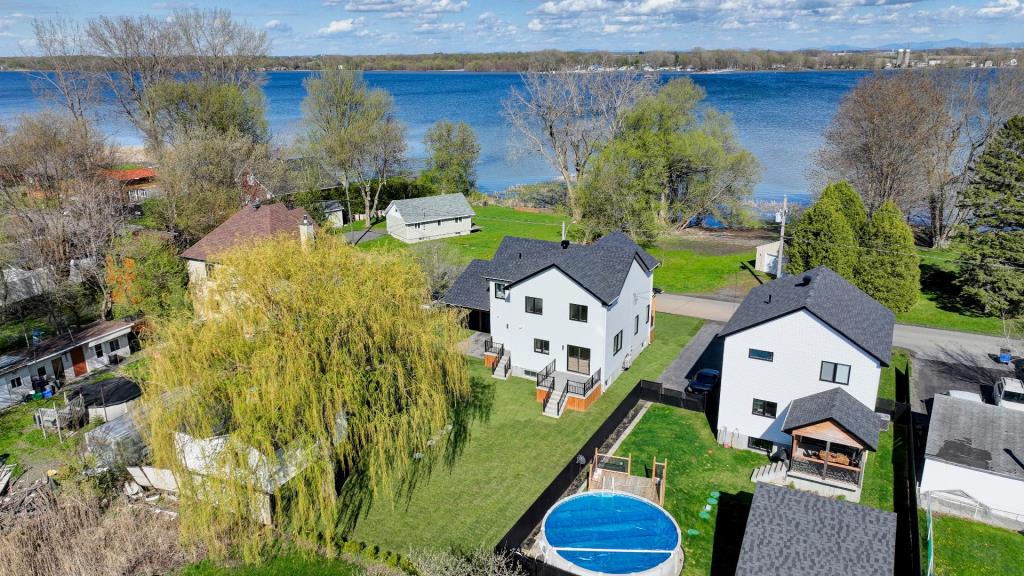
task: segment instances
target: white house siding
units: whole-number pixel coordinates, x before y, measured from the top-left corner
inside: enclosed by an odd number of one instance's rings
[[[747,448],[747,438],[760,438],[784,445],[791,444],[791,437],[781,431],[790,404],[793,400],[842,385],[819,380],[821,361],[850,365],[849,384],[843,388],[855,398],[873,410],[875,406],[881,366],[877,360],[807,311],[800,310],[771,321],[728,336],[724,343],[721,392],[718,421],[719,441],[741,448]],[[754,398],[777,403],[777,410],[775,419],[752,414],[752,407]],[[769,362],[748,357],[751,348],[775,353],[773,361]]]
[[[631,266],[618,300],[608,309],[607,316],[608,328],[606,334],[606,354],[602,376],[606,382],[611,383],[622,373],[624,361],[627,355],[634,360],[649,342],[650,328],[649,322],[644,323],[648,307],[651,303],[653,295],[653,275],[648,273],[634,260]],[[623,334],[623,344],[620,352],[614,353],[614,336],[620,329]],[[634,319],[639,316],[639,330],[634,335]]]
[[[206,262],[197,260],[187,259],[187,269],[190,285],[197,286],[207,279],[207,266]]]
[[[1024,516],[1024,481],[979,470],[965,467],[926,457],[920,484],[920,494],[929,492],[959,490],[965,492],[975,499],[997,511],[1004,511]]]
[[[491,333],[494,341],[504,344],[510,351],[515,372],[521,375],[525,370],[539,372],[554,359],[558,371],[567,371],[567,345],[589,348],[591,352],[590,374],[602,367],[605,357],[606,310],[600,301],[559,270],[553,268],[509,288],[504,301],[494,298],[494,281],[489,282],[491,302]],[[569,320],[569,303],[587,305],[589,318],[586,323]],[[543,314],[538,315],[525,312],[525,299],[529,296],[543,299]],[[534,337],[549,341],[549,355],[534,353]]]
[[[387,231],[392,237],[407,243],[411,243],[448,237],[471,234],[471,217],[468,216],[414,224],[405,222],[397,208],[392,208],[387,214]]]
[[[60,358],[64,368],[64,375],[66,379],[75,379],[73,363],[69,351],[42,358],[17,370],[7,373],[0,377],[0,383],[8,395],[20,395],[32,392],[31,379],[41,374],[37,371],[41,368],[45,370],[45,375],[49,377],[55,377],[52,364],[54,358]],[[131,354],[128,335],[131,331],[131,326],[80,345],[83,349],[87,370],[86,374],[100,368],[110,365],[110,355],[115,354],[123,358]],[[94,348],[98,344],[102,345],[103,355],[98,357]],[[12,388],[12,381],[19,377],[21,378],[21,386]],[[111,351],[110,344],[116,337],[118,341],[116,347]]]
[[[85,356],[88,369],[90,371],[105,367],[110,365],[110,359],[111,355],[116,355],[123,359],[131,354],[128,341],[128,335],[132,329],[130,326],[123,329],[105,336],[88,342],[85,346]],[[96,350],[97,345],[102,348],[102,355],[97,355]],[[116,338],[117,342],[115,348],[110,348]]]
[[[595,297],[558,269],[553,268],[510,287],[505,301],[494,298],[494,281],[489,282],[491,305],[491,333],[494,341],[504,344],[511,353],[514,372],[521,375],[526,371],[538,372],[554,360],[558,371],[567,371],[567,345],[590,348],[590,375],[601,369],[603,382],[610,383],[622,372],[622,364],[626,354],[630,353],[634,359],[649,342],[650,324],[644,321],[652,297],[653,277],[633,262],[619,299],[612,307],[606,307]],[[588,306],[588,322],[569,320],[569,304],[580,304]],[[529,296],[543,299],[543,314],[538,315],[525,312],[525,299]],[[534,338],[548,340],[550,353],[546,355],[534,352]],[[613,354],[613,338],[620,329],[623,333],[623,348],[618,354]],[[634,315],[640,315],[640,331],[634,335]]]

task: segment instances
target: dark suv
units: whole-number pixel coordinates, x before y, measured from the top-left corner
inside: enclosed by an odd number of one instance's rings
[[[712,392],[719,385],[721,373],[717,370],[705,368],[698,371],[690,381],[687,389],[694,392],[705,394]]]

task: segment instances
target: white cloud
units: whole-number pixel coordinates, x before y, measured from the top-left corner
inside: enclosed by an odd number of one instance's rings
[[[978,10],[979,15],[985,17],[1009,17],[1024,16],[1024,4],[1019,0],[997,0],[987,4]]]
[[[916,27],[911,27],[910,31],[915,34],[927,34],[931,32],[931,28],[928,26],[920,26]]]
[[[362,24],[362,19],[347,18],[349,19],[337,20],[331,21],[327,26],[318,30],[319,35],[324,36],[348,33],[353,31]]]
[[[407,17],[425,14],[460,13],[466,9],[469,4],[468,0],[348,0],[345,5],[345,9],[350,12],[384,12],[389,17]],[[324,4],[331,5],[340,4],[342,0],[325,0]]]
[[[273,32],[282,33],[286,33],[291,32],[292,29],[290,25],[280,20],[275,19],[269,21],[265,23],[264,28],[269,31]]]
[[[529,22],[527,26],[529,30],[534,31],[534,32],[543,30],[544,26],[542,22],[538,18],[534,18]]]
[[[540,14],[555,15],[576,14],[586,12],[602,10],[610,6],[606,0],[549,0],[540,5],[535,11]]]
[[[463,30],[466,25],[462,22],[447,22],[443,23],[431,22],[424,22],[417,25],[415,29],[416,33],[429,34],[435,34]]]

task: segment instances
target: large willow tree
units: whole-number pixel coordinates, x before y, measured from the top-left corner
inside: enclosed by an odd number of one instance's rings
[[[331,550],[374,496],[401,494],[438,459],[449,455],[465,427],[459,421],[471,395],[465,362],[457,347],[459,323],[453,312],[423,306],[429,301],[428,282],[415,262],[404,254],[369,254],[329,237],[317,238],[314,247],[305,250],[297,241],[282,237],[231,251],[220,258],[199,308],[206,310],[206,321],[174,320],[158,326],[150,378],[145,391],[148,413],[145,423],[156,466],[172,469],[180,487],[182,537],[222,555],[238,544],[247,558],[254,559],[274,537],[284,535],[303,547]],[[250,511],[254,498],[270,486],[277,530],[261,526]],[[199,468],[182,463],[182,446],[194,451],[206,448]],[[182,433],[201,442],[182,445]],[[279,489],[273,484],[288,478]]]

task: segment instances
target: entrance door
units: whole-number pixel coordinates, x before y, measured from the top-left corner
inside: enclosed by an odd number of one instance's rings
[[[572,372],[590,375],[590,349],[571,345],[567,345],[567,370]]]
[[[88,370],[83,349],[80,345],[79,347],[73,348],[70,352],[75,378],[84,375]]]
[[[52,371],[54,378],[58,380],[63,381],[65,376],[64,367],[63,361],[61,357],[57,357],[52,360],[51,365]]]

